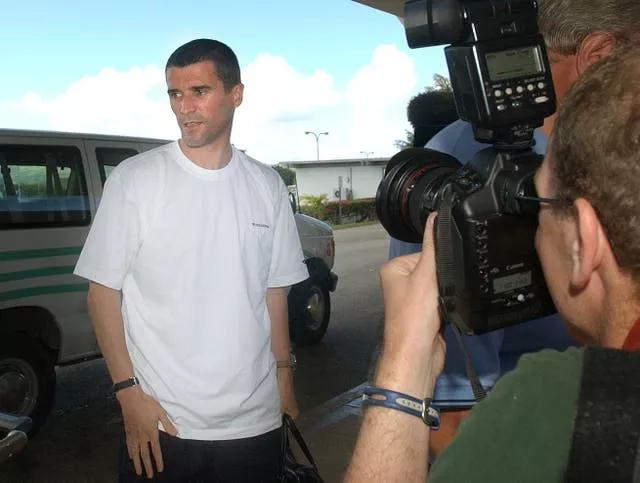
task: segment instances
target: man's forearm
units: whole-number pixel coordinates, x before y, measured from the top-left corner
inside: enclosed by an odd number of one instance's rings
[[[430,429],[420,418],[389,408],[369,407],[366,411],[346,481],[352,483],[371,481],[398,482],[425,482],[428,470]],[[404,393],[420,398],[431,396],[434,384],[425,376],[417,375],[423,371],[418,367],[416,372],[412,367],[397,361],[391,362],[382,357],[375,381],[376,386]]]
[[[424,483],[427,475],[429,436],[429,429],[419,418],[399,411],[376,407],[366,408],[365,416],[345,482],[353,483],[377,481],[390,483],[399,482],[417,482]]]
[[[446,347],[440,332],[441,323],[438,310],[438,287],[435,266],[435,244],[433,238],[435,215],[431,214],[427,221],[423,243],[423,254],[397,258],[385,264],[380,270],[385,307],[384,348],[374,383],[378,388],[397,392],[419,400],[433,397],[436,381],[443,369]],[[373,406],[367,409],[352,461],[347,474],[347,481],[353,483],[368,481],[401,482],[425,482],[428,470],[430,429],[420,417],[394,409]]]
[[[118,382],[133,376],[133,366],[126,346],[123,321],[121,311],[121,300],[120,292],[98,284],[91,282],[88,297],[88,308],[98,343],[113,382]]]
[[[281,287],[279,288],[269,288],[267,294],[267,305],[271,321],[272,343],[272,351],[276,361],[284,361],[289,362],[290,358],[290,347],[288,323],[288,309],[287,305],[288,287]],[[288,414],[295,419],[299,412],[295,396],[292,370],[291,366],[277,367],[277,378],[281,404],[281,411]]]
[[[290,357],[290,348],[287,299],[288,293],[288,287],[280,287],[276,288],[269,288],[267,292],[267,305],[271,323],[272,352],[276,360],[283,361],[288,361]]]

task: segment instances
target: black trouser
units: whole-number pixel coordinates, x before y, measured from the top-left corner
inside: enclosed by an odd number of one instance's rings
[[[282,431],[280,428],[259,436],[234,440],[208,441],[190,440],[173,437],[160,430],[160,443],[165,470],[161,473],[154,472],[153,482],[175,482],[268,483],[277,481],[280,475],[282,455],[281,451]],[[126,442],[123,436],[120,450],[119,473],[119,483],[149,481],[145,475],[143,465],[143,475],[138,477],[135,472],[133,461],[129,459]]]

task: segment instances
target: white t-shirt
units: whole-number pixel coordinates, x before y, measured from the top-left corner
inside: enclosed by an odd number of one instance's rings
[[[183,438],[205,440],[234,439],[255,436],[277,428],[281,424],[280,403],[274,358],[271,351],[270,320],[266,303],[266,288],[288,286],[309,278],[286,188],[276,172],[234,148],[231,162],[221,170],[205,170],[189,160],[175,142],[126,160],[113,170],[107,181],[99,208],[74,273],[90,280],[122,292],[122,311],[127,345],[134,369],[144,391],[160,402]]]

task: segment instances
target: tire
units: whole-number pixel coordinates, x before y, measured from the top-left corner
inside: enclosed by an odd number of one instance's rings
[[[289,297],[289,302],[292,307],[290,325],[290,334],[292,342],[299,346],[306,346],[318,343],[324,336],[327,330],[331,313],[331,308],[330,295],[328,289],[314,280],[308,280],[292,287]]]
[[[56,379],[54,364],[51,356],[44,345],[37,341],[24,336],[3,337],[0,346],[0,411],[19,416],[29,416],[32,421],[32,427],[29,433],[29,437],[34,436],[38,430],[45,422],[51,410],[55,393]]]

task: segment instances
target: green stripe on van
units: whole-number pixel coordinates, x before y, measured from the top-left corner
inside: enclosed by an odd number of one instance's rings
[[[62,247],[58,248],[25,250],[0,252],[0,261],[8,261],[52,257],[75,255],[79,255],[81,253],[82,247]]]
[[[57,267],[53,267],[12,272],[0,273],[0,282],[6,282],[34,278],[52,276],[71,274],[73,273],[74,266],[59,266]]]
[[[0,301],[5,301],[41,295],[46,295],[88,291],[89,287],[89,283],[82,283],[78,284],[71,284],[63,285],[45,286],[20,289],[10,291],[0,292]]]

